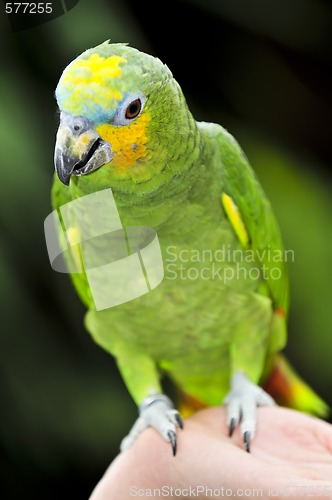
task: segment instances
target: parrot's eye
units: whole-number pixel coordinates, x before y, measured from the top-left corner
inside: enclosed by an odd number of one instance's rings
[[[126,109],[125,116],[126,119],[132,119],[136,117],[137,117],[141,110],[142,104],[140,99],[138,98],[137,98],[130,103]]]
[[[146,100],[144,96],[135,94],[137,95],[132,95],[127,97],[119,106],[115,115],[113,118],[111,123],[117,126],[126,126],[132,121],[139,116],[143,109]]]

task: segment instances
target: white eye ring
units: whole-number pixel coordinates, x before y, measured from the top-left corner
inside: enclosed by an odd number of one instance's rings
[[[144,107],[145,102],[145,98],[141,95],[133,95],[127,97],[119,106],[117,111],[112,121],[113,124],[117,126],[126,125],[130,123],[138,117],[141,113]]]

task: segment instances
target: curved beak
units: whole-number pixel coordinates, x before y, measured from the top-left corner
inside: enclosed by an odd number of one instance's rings
[[[79,176],[89,174],[103,165],[111,161],[113,157],[110,145],[108,142],[102,140],[95,130],[92,122],[84,118],[72,116],[63,112],[61,114],[60,125],[57,133],[54,158],[55,169],[59,178],[62,183],[68,186],[72,175]]]

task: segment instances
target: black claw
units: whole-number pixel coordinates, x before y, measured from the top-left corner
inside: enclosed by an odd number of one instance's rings
[[[231,437],[232,436],[235,429],[236,421],[236,419],[234,418],[232,418],[229,425],[229,437]]]
[[[182,418],[180,414],[176,413],[175,415],[175,419],[177,423],[178,427],[180,427],[180,429],[183,429],[184,426]]]
[[[173,456],[177,455],[176,454],[177,448],[177,439],[175,431],[169,430],[167,434],[169,439],[172,446]]]
[[[245,431],[243,435],[244,445],[247,452],[250,453],[250,433],[249,431]]]

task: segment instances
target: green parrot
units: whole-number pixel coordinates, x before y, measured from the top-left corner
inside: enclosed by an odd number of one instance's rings
[[[225,403],[230,436],[239,424],[245,448],[248,452],[257,427],[256,407],[279,403],[322,416],[326,414],[327,406],[300,378],[280,353],[286,344],[289,295],[287,271],[288,251],[284,250],[279,229],[269,202],[238,143],[221,125],[195,121],[189,110],[180,87],[165,64],[158,59],[124,44],[107,42],[85,51],[64,69],[56,89],[60,120],[55,149],[55,175],[52,196],[53,209],[59,213],[67,207],[71,215],[62,218],[60,238],[67,240],[71,260],[77,263],[79,269],[71,272],[72,281],[87,309],[85,324],[94,341],[114,357],[127,388],[139,408],[139,415],[129,434],[122,442],[121,449],[126,450],[147,427],[153,427],[171,446],[175,456],[178,428],[183,428],[183,418],[190,410]],[[106,265],[116,238],[101,238],[96,236],[112,211],[116,211],[120,222],[116,228],[148,228],[157,236],[163,267],[163,279],[145,293],[137,293],[132,300],[118,300],[117,305],[98,307],[94,290],[104,299],[117,291],[137,290],[135,279],[122,283],[122,275],[112,279],[101,271],[94,282],[90,274],[92,260]],[[167,374],[179,391],[183,412],[175,409],[171,400],[162,390],[160,377]],[[115,206],[101,201],[86,206],[81,200],[111,190]],[[136,252],[127,244],[127,259],[120,261],[127,269]],[[90,251],[84,253],[82,234],[87,231]],[[144,237],[133,249],[142,248]]]

